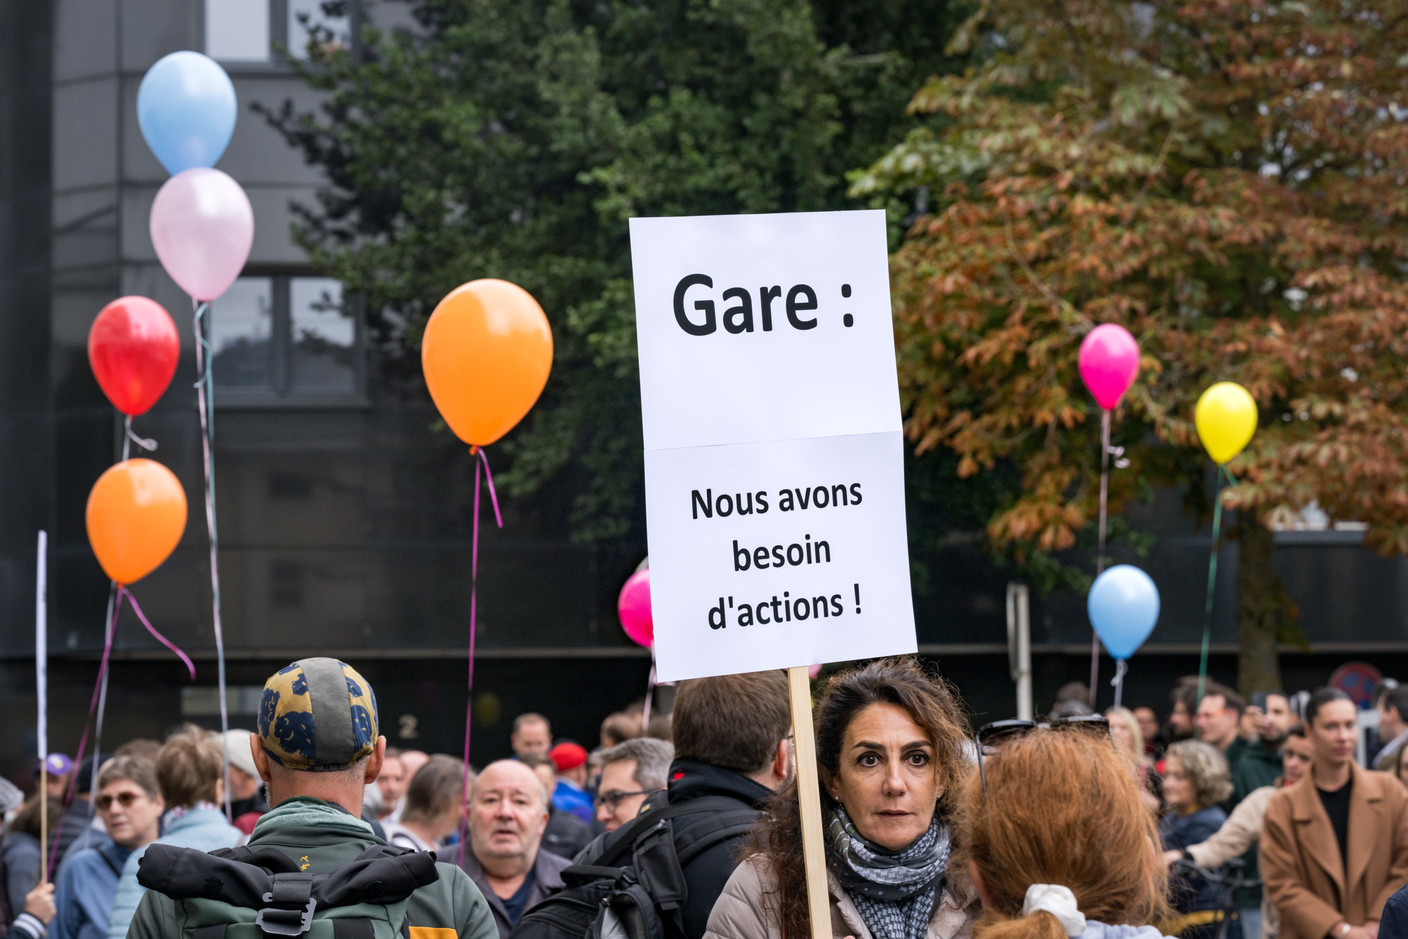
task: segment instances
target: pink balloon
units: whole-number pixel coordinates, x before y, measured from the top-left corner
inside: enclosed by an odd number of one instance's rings
[[[253,240],[253,211],[247,196],[238,183],[220,170],[198,167],[185,170],[169,179],[160,189],[152,205],[149,224],[153,245],[164,269],[185,292],[200,301],[214,300],[224,293],[238,276],[248,259]]]
[[[650,648],[653,643],[653,620],[650,599],[649,568],[635,572],[625,583],[618,597],[618,613],[624,631],[632,641],[645,648]]]
[[[1082,342],[1078,357],[1079,370],[1082,379],[1100,407],[1107,410],[1113,410],[1134,381],[1139,369],[1139,350],[1136,340],[1124,327],[1110,322],[1095,327]]]

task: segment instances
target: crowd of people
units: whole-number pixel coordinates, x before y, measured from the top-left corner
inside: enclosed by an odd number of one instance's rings
[[[668,716],[628,709],[606,717],[594,746],[555,737],[546,715],[527,713],[515,719],[503,758],[476,769],[455,756],[387,748],[371,687],[354,668],[333,658],[309,658],[280,669],[265,685],[255,729],[219,734],[187,724],[162,742],[137,740],[78,764],[52,753],[33,796],[0,779],[6,823],[0,845],[1,915],[18,939],[199,939],[233,909],[206,857],[270,868],[275,885],[263,902],[298,894],[283,878],[309,876],[291,927],[260,920],[264,936],[308,931],[321,879],[343,884],[351,865],[428,856],[399,900],[379,878],[373,893],[402,916],[410,939],[549,939],[610,935],[638,939],[803,939],[813,934],[805,868],[802,808],[786,676],[765,672],[683,681]],[[955,690],[915,658],[900,656],[841,669],[818,686],[813,715],[831,936],[859,939],[1142,939],[1173,935],[1190,939],[1389,939],[1408,930],[1408,690],[1387,682],[1379,697],[1377,733],[1361,741],[1359,709],[1342,690],[1256,695],[1251,702],[1220,682],[1192,677],[1175,685],[1166,722],[1149,706],[1093,712],[1085,686],[1064,687],[1046,721],[1000,720],[972,729]],[[651,914],[583,928],[579,918],[613,915],[619,890]]]

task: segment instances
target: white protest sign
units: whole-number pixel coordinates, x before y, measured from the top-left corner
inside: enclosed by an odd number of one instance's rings
[[[902,439],[890,305],[884,214],[871,211],[630,220],[645,449],[647,519],[657,674],[664,681],[913,652],[916,648],[908,569],[902,464]]]

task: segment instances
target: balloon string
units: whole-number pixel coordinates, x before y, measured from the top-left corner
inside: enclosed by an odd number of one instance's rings
[[[1228,475],[1224,467],[1219,464],[1215,485],[1215,503],[1212,536],[1210,548],[1208,582],[1206,591],[1204,625],[1202,638],[1197,699],[1200,705],[1205,689],[1210,640],[1218,559],[1220,545],[1220,531],[1222,507],[1221,502],[1221,493],[1224,476]]]
[[[130,444],[135,443],[145,451],[155,451],[158,446],[154,439],[141,437],[135,434],[132,428],[132,416],[126,414],[124,424],[123,461],[129,460],[130,450]]]
[[[175,644],[165,637],[153,627],[141,609],[135,597],[123,585],[119,585],[118,591],[120,598],[125,597],[133,611],[151,635],[173,652],[186,665],[191,680],[195,681],[196,673],[195,666],[189,657]]]
[[[193,299],[193,331],[196,343],[197,380],[195,384],[202,434],[202,446],[205,483],[205,511],[209,536],[209,558],[212,595],[212,618],[217,657],[217,685],[222,736],[228,733],[229,723],[226,684],[226,669],[221,612],[221,600],[218,561],[218,544],[213,457],[213,350],[208,337],[208,315],[210,304]],[[231,785],[228,759],[226,759],[224,773],[224,804],[227,820],[232,820]]]
[[[490,468],[484,448],[477,448],[477,454],[482,462],[487,482],[487,486],[497,525],[501,529],[503,525],[502,519]],[[477,494],[477,483],[476,485],[476,496]]]
[[[108,685],[108,676],[105,672],[101,679],[96,712],[94,735],[94,752],[100,754]],[[97,792],[97,781],[101,767],[100,761],[94,759],[90,778],[90,792]],[[117,583],[111,581],[107,610],[107,619],[112,620],[113,607],[116,601]],[[91,838],[92,826],[86,826],[82,838],[82,846],[87,847]]]
[[[1107,515],[1108,481],[1112,412],[1102,408],[1101,437],[1101,468],[1098,513],[1096,574],[1097,578],[1104,570]],[[1098,633],[1092,630],[1091,672],[1089,686],[1089,706],[1093,709],[1096,703],[1098,676],[1100,643]]]
[[[114,643],[115,631],[120,605],[118,595],[122,586],[111,581],[107,611],[105,644],[101,655],[99,673],[90,702],[88,713],[75,757],[75,765],[81,765],[85,754],[90,730],[94,731],[94,749],[98,751],[101,731],[102,711],[105,703],[110,656]],[[61,831],[55,830],[52,848],[48,853],[45,881],[52,882],[54,868],[58,860],[58,848]],[[70,775],[64,799],[65,810],[71,805],[74,798],[77,776],[76,772]],[[95,760],[95,779],[97,767]]]
[[[645,697],[642,715],[641,736],[648,736],[648,732],[653,694],[656,684],[656,668],[653,658],[653,643],[652,645],[652,664],[648,678],[647,693]]]
[[[477,617],[477,565],[479,538],[481,491],[480,483],[482,466],[497,525],[501,529],[503,524],[487,456],[483,448],[471,445],[471,456],[479,457],[475,463],[474,500],[472,531],[470,627],[467,679],[467,697],[465,721],[464,754],[464,789],[468,792],[471,736],[472,701]],[[460,840],[459,855],[461,864],[463,863],[466,838]]]
[[[1116,662],[1116,672],[1114,677],[1110,683],[1114,689],[1114,700],[1113,707],[1117,709],[1121,706],[1123,681],[1127,671],[1127,661],[1119,658]]]

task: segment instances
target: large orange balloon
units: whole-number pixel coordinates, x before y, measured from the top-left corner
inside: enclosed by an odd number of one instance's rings
[[[438,303],[425,328],[422,349],[423,370],[432,399],[453,432],[467,444],[482,446],[496,442],[527,414],[544,388],[551,367],[553,340],[546,316],[531,295],[518,286],[500,279],[479,279],[459,286]]]
[[[161,564],[173,551],[183,535],[187,517],[187,501],[180,483],[174,474],[162,464],[138,457],[118,463],[102,474],[91,491],[87,505],[86,522],[90,543],[100,564],[111,579],[121,584],[131,584],[145,576]]]

